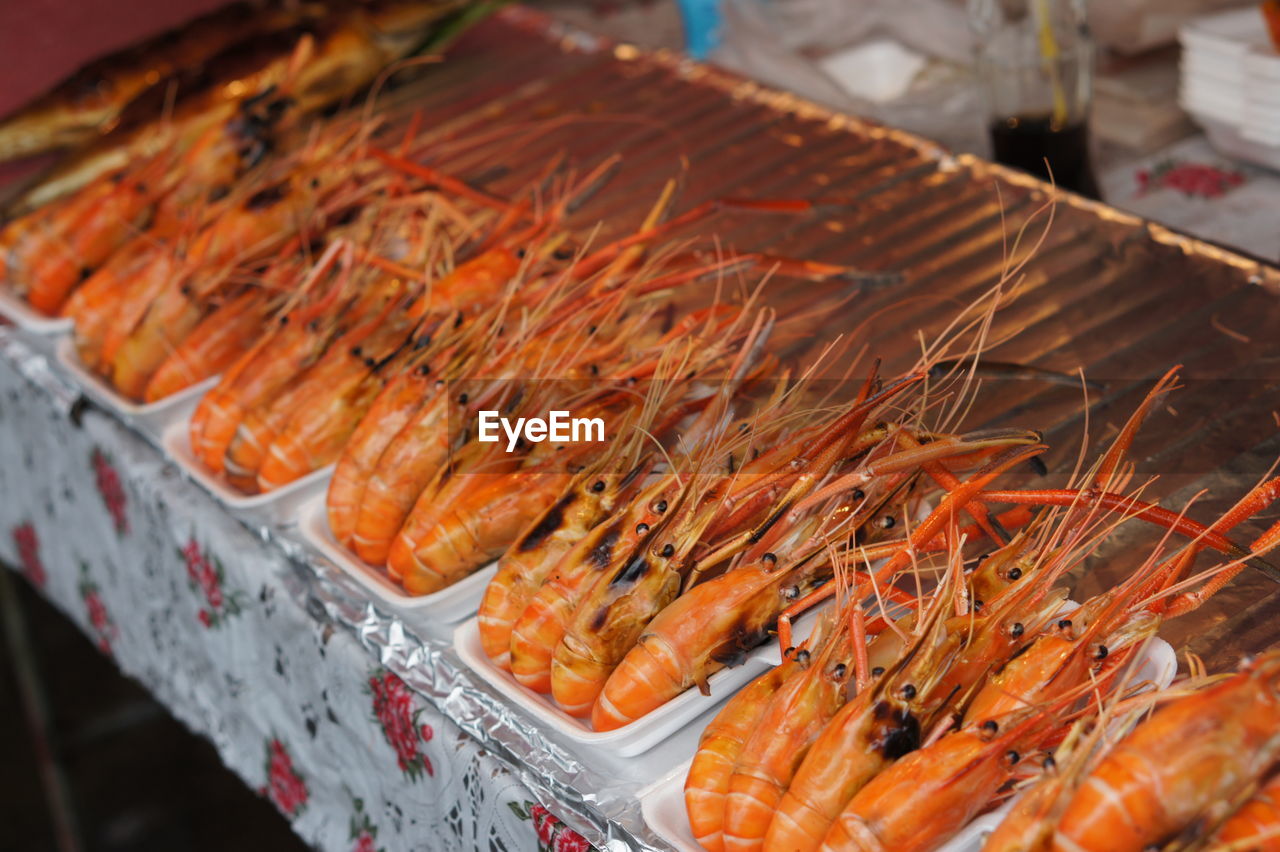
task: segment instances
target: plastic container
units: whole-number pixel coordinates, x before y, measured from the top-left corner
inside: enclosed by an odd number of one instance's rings
[[[155,402],[140,403],[127,399],[81,363],[71,337],[59,340],[56,350],[56,358],[60,365],[72,374],[82,388],[94,401],[116,413],[134,425],[160,439],[171,424],[184,423],[205,392],[216,384],[217,377],[211,378]]]
[[[643,818],[651,830],[680,852],[701,852],[702,848],[695,841],[689,825],[683,797],[683,787],[690,763],[686,761],[679,768],[640,792],[639,797]],[[1144,660],[1136,675],[1136,682],[1149,681],[1159,688],[1167,687],[1172,681],[1177,669],[1177,656],[1169,644],[1157,638],[1148,643]],[[938,852],[979,852],[986,838],[996,827],[1012,804],[1010,803],[995,811],[979,816],[948,843],[939,848]]]
[[[757,649],[739,666],[720,670],[708,679],[710,695],[703,695],[697,688],[691,688],[645,716],[613,731],[599,732],[593,730],[588,720],[573,717],[561,710],[549,695],[540,694],[519,684],[510,673],[495,666],[485,653],[481,644],[477,618],[472,618],[458,627],[454,635],[454,647],[464,663],[501,694],[543,724],[565,738],[584,746],[604,749],[617,756],[634,757],[653,748],[709,710],[717,706],[752,679],[781,662],[777,642],[769,642]],[[797,641],[807,636],[816,618],[816,613],[810,613],[796,623],[794,633]]]
[[[280,488],[262,494],[246,495],[232,487],[224,480],[207,469],[194,455],[190,445],[188,421],[185,417],[167,426],[161,438],[162,448],[185,473],[213,495],[222,505],[237,515],[273,523],[287,523],[297,520],[300,507],[325,488],[333,469],[332,465],[313,472]]]
[[[51,335],[70,332],[75,322],[69,317],[50,317],[36,310],[8,287],[0,287],[0,313],[24,331],[41,335]]]
[[[299,532],[305,542],[368,591],[378,600],[391,608],[429,616],[442,623],[451,624],[475,614],[488,582],[496,572],[496,563],[485,567],[452,585],[432,594],[415,596],[408,593],[381,569],[370,566],[357,558],[333,538],[327,519],[324,494],[313,496],[300,510]]]

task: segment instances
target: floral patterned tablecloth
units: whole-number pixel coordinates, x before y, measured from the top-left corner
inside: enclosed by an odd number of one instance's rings
[[[1259,213],[1280,209],[1280,173],[1233,160],[1212,148],[1204,134],[1195,134],[1142,158],[1123,157],[1124,161],[1106,169],[1101,177],[1104,198],[1116,207],[1204,239],[1274,262],[1280,261],[1280,218]]]
[[[477,742],[375,659],[356,637],[309,603],[303,570],[179,476],[146,440],[47,375],[32,375],[44,368],[0,328],[0,344],[8,343],[0,368],[0,556],[74,621],[126,674],[139,680],[184,723],[213,742],[227,765],[277,806],[304,840],[326,850],[465,849],[577,852],[590,848],[586,840],[545,809],[509,765]]]

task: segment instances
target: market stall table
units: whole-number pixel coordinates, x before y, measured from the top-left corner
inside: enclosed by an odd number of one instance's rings
[[[83,387],[53,357],[56,338],[0,329],[0,487],[0,527],[9,531],[0,552],[182,720],[212,740],[231,767],[276,803],[303,837],[323,848],[348,848],[373,829],[386,848],[572,848],[580,839],[546,817],[548,807],[591,842],[611,849],[668,847],[644,820],[638,796],[689,758],[706,714],[639,756],[573,741],[467,668],[454,647],[455,620],[385,604],[299,536],[296,517],[227,510],[177,468],[161,446],[162,427],[86,401]],[[606,112],[638,117],[630,123],[586,122],[547,134],[536,147],[584,159],[617,150],[626,167],[591,205],[611,229],[639,221],[659,188],[686,163],[680,203],[689,206],[723,195],[843,198],[851,202],[826,216],[786,222],[748,217],[716,223],[727,243],[903,274],[903,284],[862,294],[826,318],[823,335],[854,330],[892,370],[914,356],[915,329],[933,330],[998,279],[1018,231],[1038,210],[1018,257],[1046,224],[1045,201],[1056,201],[1052,223],[1019,279],[1017,299],[997,315],[991,359],[1069,373],[1081,366],[1100,387],[1090,410],[1090,433],[1103,436],[1170,364],[1183,362],[1186,387],[1143,435],[1134,453],[1142,472],[1164,474],[1150,494],[1185,499],[1208,486],[1210,509],[1252,485],[1280,454],[1273,333],[1280,319],[1280,271],[1095,204],[1052,192],[1042,184],[894,131],[859,122],[682,59],[613,45],[516,6],[478,29],[439,67],[395,97],[412,100],[441,129],[479,115],[488,123]],[[1223,669],[1242,651],[1278,640],[1276,585],[1248,572],[1204,609],[1172,626],[1165,637]],[[1053,471],[1069,470],[1085,423],[1080,388],[1019,378],[991,382],[971,424],[1014,423],[1045,430]],[[1105,586],[1125,569],[1123,552],[1078,582],[1083,591]],[[490,190],[508,191],[521,176],[498,174]],[[782,303],[805,292],[782,282]]]

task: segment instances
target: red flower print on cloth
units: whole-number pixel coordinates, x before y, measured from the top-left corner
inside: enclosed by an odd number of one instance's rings
[[[117,635],[117,630],[101,598],[97,584],[90,579],[88,565],[82,562],[80,570],[81,576],[79,587],[80,595],[85,606],[93,636],[100,651],[108,655],[112,652],[112,643]]]
[[[1167,160],[1157,164],[1151,169],[1139,169],[1136,175],[1140,195],[1160,189],[1176,190],[1188,197],[1210,199],[1222,197],[1245,182],[1245,176],[1239,171],[1222,168],[1207,164],[1181,162],[1174,160]]]
[[[95,475],[97,489],[112,517],[117,534],[123,535],[129,532],[129,523],[127,515],[127,498],[118,474],[108,457],[96,446],[91,453],[91,462]]]
[[[587,852],[592,848],[585,838],[573,830],[563,826],[560,832],[556,837],[553,846],[554,852]]]
[[[242,609],[240,593],[225,594],[224,589],[225,572],[220,560],[205,553],[193,536],[178,552],[185,564],[190,588],[202,595],[206,606],[199,610],[197,618],[205,628],[217,628],[229,617],[239,614]]]
[[[17,549],[18,557],[24,575],[35,587],[44,587],[47,575],[39,554],[39,543],[36,531],[31,522],[26,522],[12,529],[12,538]]]
[[[354,801],[355,811],[350,821],[350,839],[352,843],[351,852],[385,852],[382,848],[377,846],[376,841],[378,830],[364,810],[363,801],[357,797]]]
[[[530,809],[530,817],[540,844],[551,844],[559,820],[540,804],[534,804]]]
[[[522,803],[508,801],[508,807],[521,819],[530,822],[536,834],[539,852],[588,852],[594,848],[583,836],[563,823],[542,805],[526,801]]]
[[[296,816],[305,808],[309,795],[304,779],[295,770],[283,743],[275,738],[266,740],[266,766],[267,786],[260,791],[269,797],[281,812],[290,817]]]
[[[424,745],[433,738],[434,733],[430,726],[417,723],[422,708],[416,708],[414,695],[404,681],[392,672],[379,668],[373,671],[368,680],[368,691],[372,697],[374,715],[382,730],[385,739],[395,752],[399,768],[414,781],[424,772],[429,776],[434,776],[434,769],[430,760],[420,749],[420,745]]]

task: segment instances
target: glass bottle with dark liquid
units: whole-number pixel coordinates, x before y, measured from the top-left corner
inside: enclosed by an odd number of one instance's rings
[[[1101,196],[1090,158],[1088,116],[1091,99],[1094,50],[1085,23],[1084,0],[969,0],[969,17],[975,40],[976,68],[987,104],[994,160],[1053,182],[1058,186],[1098,200]]]
[[[1100,199],[1101,195],[1090,158],[1088,125],[1084,120],[1058,125],[1049,114],[1025,116],[1015,116],[993,120],[990,125],[994,159],[998,162],[1021,170],[1089,198]]]

